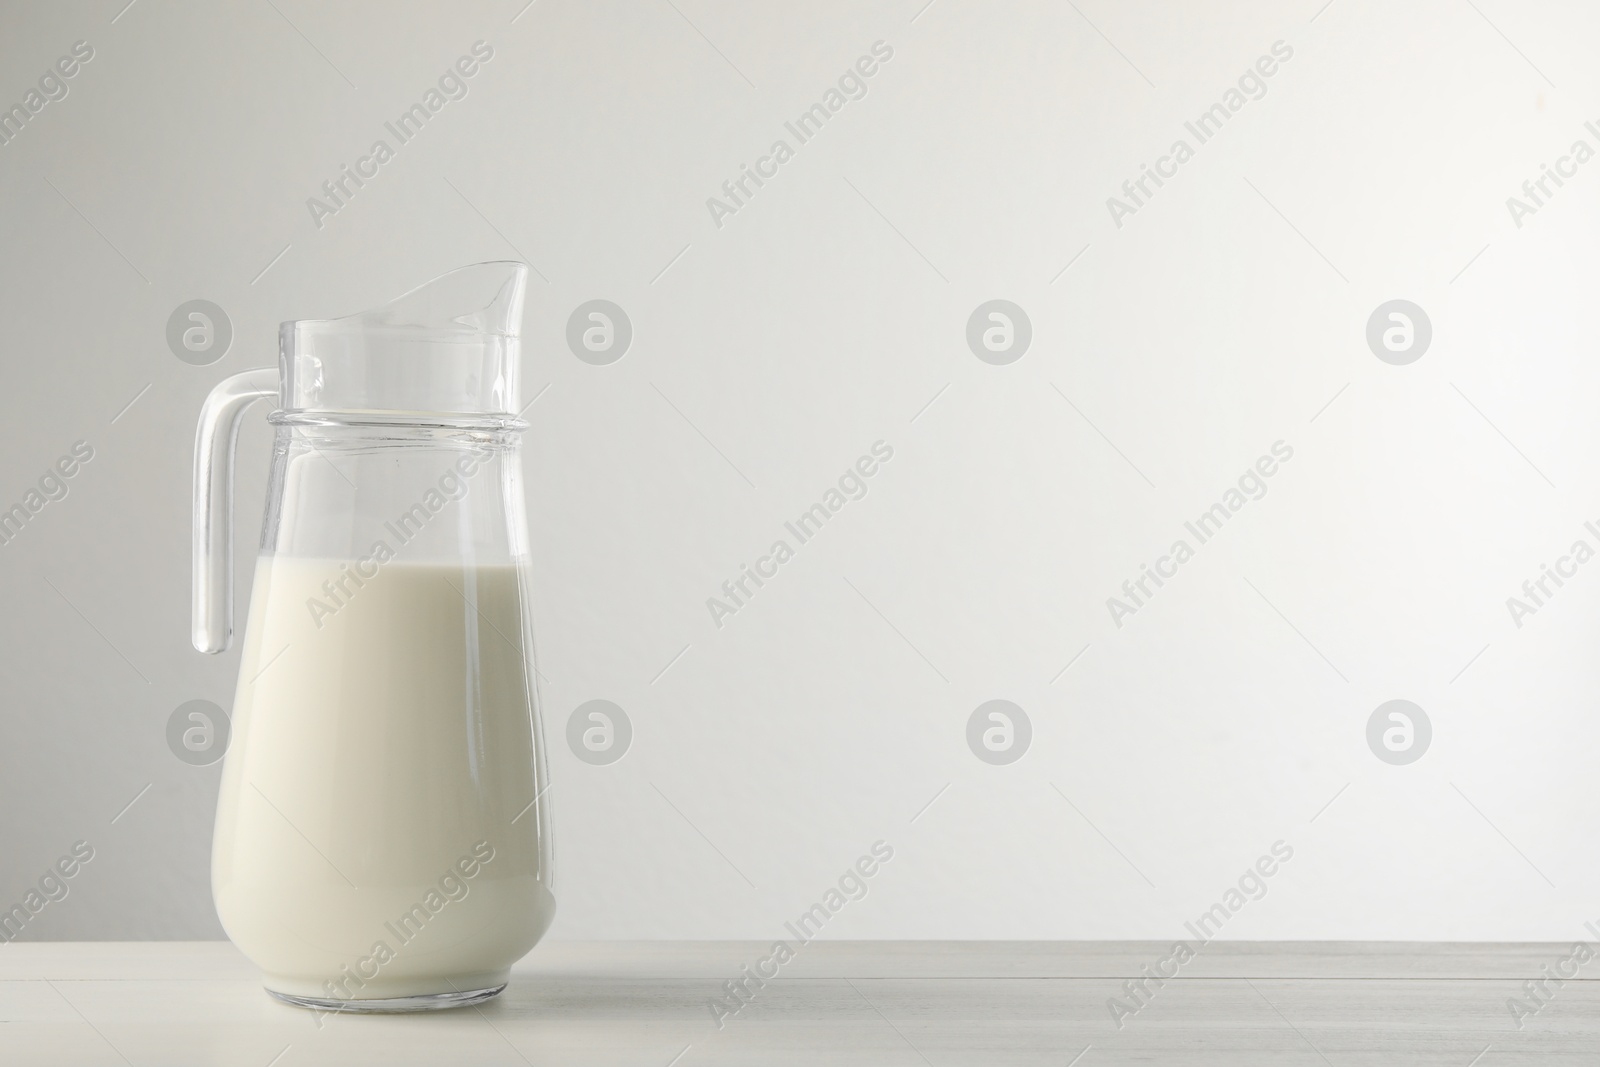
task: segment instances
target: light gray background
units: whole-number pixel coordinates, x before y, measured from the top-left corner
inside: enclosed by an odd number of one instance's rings
[[[0,156],[0,502],[9,506],[80,437],[97,456],[0,556],[0,903],[8,904],[80,837],[98,856],[27,930],[33,938],[217,937],[207,862],[219,768],[183,765],[163,740],[169,713],[195,697],[230,706],[238,652],[207,659],[188,647],[188,505],[193,428],[200,399],[223,376],[273,361],[278,321],[360,311],[459,264],[524,255],[533,265],[526,334],[526,458],[559,861],[557,937],[769,937],[880,838],[896,857],[826,931],[835,937],[1175,937],[1278,838],[1295,856],[1225,932],[1253,938],[1577,938],[1595,913],[1597,563],[1517,630],[1504,602],[1597,519],[1593,304],[1600,160],[1589,164],[1519,230],[1504,202],[1600,118],[1600,10],[1574,2],[932,2],[758,4],[700,1],[404,4],[107,2],[0,6],[0,103],[11,105],[80,38],[96,57]],[[896,451],[870,488],[719,631],[704,602],[880,438]],[[1118,630],[1105,600],[1280,438],[1295,457],[1148,607]],[[344,210],[315,229],[304,202],[480,38],[496,57]],[[737,216],[714,227],[704,203],[881,38],[895,57]],[[1281,38],[1295,56],[1137,215],[1116,228],[1105,201]],[[194,297],[217,301],[236,329],[227,358],[198,369],[173,358],[162,337],[169,312]],[[1363,340],[1371,310],[1395,297],[1416,301],[1433,320],[1432,349],[1406,368],[1380,363]],[[565,349],[567,315],[593,297],[623,305],[636,335],[620,363],[590,367]],[[611,766],[584,765],[562,743],[567,714],[602,697],[632,716],[633,749]],[[967,716],[989,699],[1014,700],[1032,718],[1032,749],[1010,766],[986,765],[966,747]],[[1010,367],[982,363],[965,346],[967,315],[996,297],[1027,309],[1033,347]],[[1434,740],[1411,766],[1381,763],[1364,739],[1373,708],[1400,697],[1427,709]],[[240,579],[247,590],[265,474],[268,432],[255,411],[240,442]]]

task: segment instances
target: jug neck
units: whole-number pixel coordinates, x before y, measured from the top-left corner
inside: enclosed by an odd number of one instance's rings
[[[377,309],[337,319],[289,321],[280,326],[281,408],[285,416],[365,422],[441,422],[515,419],[519,409],[520,329],[527,267],[519,262],[490,262],[453,270]]]

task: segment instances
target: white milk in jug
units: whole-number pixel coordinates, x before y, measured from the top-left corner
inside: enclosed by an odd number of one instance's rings
[[[530,949],[550,924],[555,906],[539,846],[546,811],[533,763],[533,688],[526,674],[523,587],[517,567],[264,557],[257,566],[220,796],[213,857],[213,886],[218,912],[229,937],[264,970],[267,989],[290,996],[361,1001],[488,989],[504,985],[510,965]]]

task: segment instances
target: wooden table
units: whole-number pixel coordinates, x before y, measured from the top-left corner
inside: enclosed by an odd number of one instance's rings
[[[1534,1001],[1522,984],[1557,968],[1572,946],[1520,944],[1211,943],[1146,997],[1135,998],[1123,984],[1170,953],[1168,943],[950,942],[811,942],[718,1028],[710,1004],[742,970],[769,954],[767,942],[546,943],[517,966],[507,993],[480,1008],[408,1016],[317,1016],[275,1003],[262,992],[252,967],[228,942],[195,943],[14,943],[0,945],[0,1064],[286,1067],[372,1063],[669,1067],[770,1064],[1107,1067],[1111,1065],[1411,1065],[1498,1067],[1507,1064],[1600,1065],[1600,958]],[[1114,1024],[1108,1000],[1139,1009]],[[1520,1030],[1507,1002],[1515,997],[1526,1007]]]

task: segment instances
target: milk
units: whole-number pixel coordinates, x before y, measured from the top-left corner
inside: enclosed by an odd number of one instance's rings
[[[532,947],[552,921],[547,795],[529,807],[544,784],[535,774],[532,686],[526,672],[523,592],[517,567],[263,557],[258,561],[220,796],[211,874],[218,913],[229,936],[264,972],[269,991],[325,999],[378,999],[491,988],[505,983],[509,967]]]

